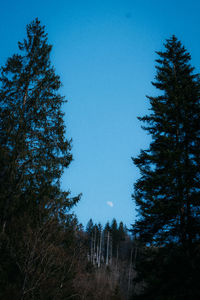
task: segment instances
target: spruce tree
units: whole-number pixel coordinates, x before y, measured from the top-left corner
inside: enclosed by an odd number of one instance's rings
[[[153,86],[160,91],[160,95],[147,98],[150,102],[150,114],[138,119],[145,123],[144,128],[153,138],[147,150],[142,150],[139,156],[133,159],[135,165],[139,168],[141,176],[136,183],[133,197],[137,206],[139,217],[133,228],[135,233],[145,245],[160,248],[158,259],[157,252],[151,253],[151,257],[142,268],[145,279],[151,287],[157,285],[157,289],[151,294],[152,298],[146,294],[144,299],[192,299],[190,294],[194,280],[193,258],[197,257],[197,247],[199,243],[200,217],[199,213],[200,203],[200,190],[199,186],[200,172],[200,93],[199,78],[190,64],[190,55],[176,37],[172,36],[164,45],[164,51],[157,52],[159,57],[156,61],[156,76]],[[181,298],[181,293],[176,292],[172,289],[180,288],[179,282],[172,287],[173,276],[169,274],[160,282],[165,269],[170,269],[166,262],[167,255],[173,273],[173,268],[179,269],[181,276],[185,271],[187,274],[181,283],[189,288]],[[174,298],[170,295],[164,297],[164,290],[169,292],[171,288]],[[155,291],[161,290],[164,284],[165,288],[158,297]],[[187,261],[189,266],[187,270],[181,269],[180,265],[187,265]],[[170,252],[169,247],[176,249]],[[148,269],[149,263],[152,266]]]
[[[116,257],[117,255],[117,251],[119,250],[117,250],[119,246],[119,234],[118,225],[116,219],[114,218],[111,223],[111,228],[112,244],[112,251],[113,257]]]
[[[68,167],[72,159],[71,150],[71,141],[66,138],[66,130],[63,118],[62,106],[66,101],[60,93],[61,82],[50,61],[50,55],[52,46],[48,44],[47,35],[39,20],[36,19],[27,26],[27,37],[18,44],[20,54],[16,54],[9,58],[6,63],[1,69],[0,84],[0,209],[0,297],[6,299],[37,299],[44,298],[41,294],[50,293],[52,300],[57,293],[58,285],[63,285],[62,291],[66,290],[70,293],[66,283],[67,277],[70,273],[66,264],[71,262],[69,251],[72,247],[73,216],[66,214],[75,203],[79,200],[79,196],[74,198],[69,198],[69,193],[61,190],[60,181],[64,168]],[[59,289],[58,300],[62,293]],[[62,257],[63,262],[59,261],[59,256]]]
[[[89,237],[91,237],[93,233],[94,229],[94,225],[91,217],[86,226],[86,231]]]
[[[59,76],[55,74],[55,70],[50,61],[50,54],[52,46],[48,44],[44,26],[41,26],[40,21],[37,19],[27,26],[27,37],[24,41],[19,43],[20,54],[14,55],[8,59],[6,64],[1,70],[0,102],[1,112],[0,110],[1,118],[0,128],[1,134],[1,171],[3,175],[1,185],[1,195],[3,200],[1,200],[1,224],[5,226],[6,222],[12,213],[12,209],[19,204],[20,208],[27,205],[39,207],[39,202],[41,207],[56,206],[54,200],[63,202],[59,208],[63,210],[73,204],[67,197],[68,193],[61,192],[60,185],[60,179],[64,168],[68,166],[72,159],[70,141],[67,140],[65,134],[65,127],[63,119],[62,106],[65,101],[59,92],[61,85]],[[47,194],[50,199],[52,203],[48,203]]]

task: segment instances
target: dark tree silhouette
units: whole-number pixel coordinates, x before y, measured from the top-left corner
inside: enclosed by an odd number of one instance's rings
[[[74,237],[70,232],[73,227],[73,217],[66,216],[72,206],[77,203],[80,197],[70,198],[69,193],[61,190],[60,181],[64,168],[68,167],[72,159],[70,142],[66,138],[66,130],[63,119],[62,106],[65,101],[59,92],[61,83],[50,61],[50,54],[52,46],[48,44],[44,27],[37,18],[27,26],[27,37],[19,45],[20,54],[16,54],[7,60],[5,66],[1,68],[0,85],[0,163],[1,167],[0,172],[0,230],[1,234],[0,239],[1,266],[0,271],[0,298],[5,299],[37,299],[44,298],[41,293],[41,285],[43,296],[46,292],[44,285],[52,280],[48,292],[52,300],[56,291],[50,288],[59,284],[64,285],[67,270],[65,252],[64,250],[72,246],[65,247],[64,239]],[[63,257],[63,268],[58,256]],[[60,291],[55,299],[59,299]]]
[[[157,52],[159,56],[156,67],[157,73],[153,85],[160,91],[160,95],[155,97],[148,97],[151,105],[150,114],[139,119],[146,124],[143,128],[153,137],[148,150],[142,150],[139,156],[133,159],[134,163],[140,170],[141,175],[135,185],[134,199],[138,208],[139,218],[133,228],[135,234],[148,246],[159,247],[159,260],[154,250],[149,261],[152,269],[145,273],[148,263],[143,266],[143,274],[148,282],[157,286],[161,292],[160,298],[155,293],[149,298],[145,295],[145,299],[179,299],[179,294],[183,296],[183,293],[177,293],[180,287],[179,283],[174,287],[173,277],[163,271],[171,265],[171,272],[174,268],[188,275],[178,277],[186,288],[185,294],[187,299],[198,299],[191,297],[193,283],[195,282],[190,276],[194,277],[194,258],[197,258],[197,251],[199,243],[200,218],[199,214],[200,202],[200,188],[199,184],[200,174],[200,95],[199,76],[193,73],[194,69],[190,64],[190,55],[174,35],[164,43],[165,51]],[[166,289],[162,291],[161,274],[164,274],[162,283],[165,285]],[[168,256],[168,264],[164,257]],[[174,298],[168,294],[174,293]],[[168,250],[175,247],[175,251]],[[198,290],[197,285],[193,292]],[[186,269],[182,268],[185,263]],[[164,293],[169,296],[164,297]],[[156,256],[157,260],[152,258]]]

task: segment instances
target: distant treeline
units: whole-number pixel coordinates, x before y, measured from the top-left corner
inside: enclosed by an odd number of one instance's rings
[[[129,232],[123,222],[117,223],[116,219],[112,219],[111,225],[108,221],[104,227],[100,223],[96,224],[90,219],[86,227],[86,231],[82,230],[81,239],[85,255],[85,260],[82,261],[82,269],[76,277],[76,287],[80,292],[82,296],[82,299],[128,299],[133,290],[133,280],[135,273],[133,268],[138,251],[136,241],[133,241]]]

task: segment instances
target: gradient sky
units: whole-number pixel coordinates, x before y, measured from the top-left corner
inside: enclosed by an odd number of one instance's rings
[[[3,65],[8,57],[17,52],[17,42],[22,40],[25,36],[25,26],[38,16],[48,33],[49,41],[53,46],[51,60],[63,84],[62,93],[69,101],[64,107],[67,130],[67,137],[73,137],[73,147],[72,151],[74,160],[63,176],[62,185],[65,190],[71,189],[72,196],[83,192],[81,200],[75,210],[79,220],[84,226],[91,216],[95,222],[100,222],[104,224],[107,220],[111,221],[115,217],[118,221],[122,221],[129,227],[136,217],[135,207],[130,195],[133,191],[133,184],[139,175],[138,171],[131,161],[131,157],[137,155],[141,148],[147,147],[150,139],[142,129],[137,117],[148,113],[148,102],[144,96],[157,93],[150,83],[155,77],[155,52],[162,49],[163,42],[173,34],[180,39],[192,56],[192,63],[199,72],[200,56],[200,1],[171,0],[167,1],[153,0],[90,0],[59,0],[55,1],[47,0],[0,1],[1,16],[0,21],[1,46],[0,51],[0,64]]]

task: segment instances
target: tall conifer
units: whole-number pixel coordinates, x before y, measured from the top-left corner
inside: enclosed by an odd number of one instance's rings
[[[200,254],[199,250],[200,214],[200,133],[200,93],[199,76],[194,73],[194,69],[190,64],[190,55],[176,37],[172,36],[164,45],[164,51],[157,53],[159,57],[156,61],[156,76],[153,85],[159,91],[160,95],[148,98],[150,102],[150,114],[138,119],[145,123],[144,128],[152,138],[149,148],[141,151],[139,156],[133,159],[135,165],[139,168],[141,176],[136,183],[133,197],[136,203],[138,211],[138,219],[134,225],[133,229],[135,233],[146,246],[152,246],[152,248],[145,248],[141,261],[137,266],[137,273],[141,281],[145,282],[146,289],[139,299],[166,299],[197,299],[200,295],[197,279],[200,273],[199,266]]]
[[[198,76],[193,73],[193,69],[190,65],[190,55],[174,35],[165,43],[165,52],[156,52],[159,56],[156,67],[157,71],[154,86],[161,91],[161,95],[154,97],[148,97],[151,105],[151,113],[139,119],[148,125],[143,128],[153,137],[149,149],[141,151],[138,157],[133,159],[136,166],[140,169],[141,175],[135,185],[135,192],[133,196],[137,205],[140,218],[135,225],[135,232],[139,232],[145,241],[156,244],[161,245],[172,242],[176,242],[186,246],[198,239],[200,194],[199,182],[200,174],[200,157],[199,153],[200,137],[200,116],[199,83]]]
[[[50,55],[52,47],[48,43],[44,27],[37,18],[27,26],[27,37],[19,45],[20,54],[16,54],[7,60],[5,66],[1,68],[0,83],[0,212],[0,298],[7,299],[61,299],[64,292],[66,297],[71,294],[70,286],[73,273],[71,254],[73,250],[73,240],[74,220],[72,215],[68,214],[70,208],[79,200],[79,196],[74,198],[69,198],[69,193],[61,190],[60,181],[64,168],[68,167],[72,159],[70,142],[66,137],[66,130],[63,118],[62,106],[65,100],[60,93],[61,82],[50,61]]]
[[[62,105],[65,101],[59,92],[61,85],[59,76],[55,74],[55,70],[50,61],[50,54],[52,46],[48,44],[44,26],[41,26],[40,21],[37,19],[27,26],[27,37],[24,41],[19,43],[20,54],[14,55],[8,59],[6,65],[1,69],[0,104],[1,109],[0,111],[1,121],[0,125],[1,139],[1,171],[3,176],[1,178],[1,225],[4,226],[12,214],[12,210],[18,207],[28,206],[32,207],[54,207],[63,211],[74,203],[67,198],[68,193],[60,191],[60,179],[64,168],[68,166],[72,159],[70,143],[66,138],[65,133],[65,127],[63,119]]]

